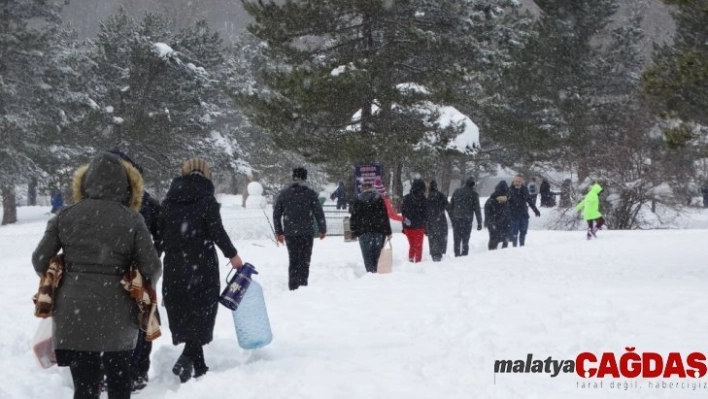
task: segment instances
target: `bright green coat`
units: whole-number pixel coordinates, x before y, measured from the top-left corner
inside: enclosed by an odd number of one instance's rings
[[[603,217],[599,210],[599,199],[598,194],[602,191],[602,187],[597,183],[593,185],[588,193],[580,203],[576,207],[577,210],[583,210],[583,216],[585,220],[594,220]]]

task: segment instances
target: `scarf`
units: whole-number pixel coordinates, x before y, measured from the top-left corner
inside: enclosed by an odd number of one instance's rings
[[[131,298],[135,299],[139,309],[139,329],[145,332],[145,341],[152,342],[161,336],[159,315],[157,311],[157,297],[155,289],[149,284],[145,283],[142,276],[133,264],[121,280],[121,284],[129,294]]]
[[[35,305],[34,316],[41,318],[47,318],[52,316],[53,301],[61,282],[64,270],[64,254],[53,256],[50,260],[48,269],[41,275],[38,292],[33,297],[33,301]]]

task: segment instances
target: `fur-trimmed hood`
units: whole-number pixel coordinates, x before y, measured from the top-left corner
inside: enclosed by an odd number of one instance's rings
[[[110,153],[104,152],[93,158],[89,164],[79,167],[73,177],[73,199],[77,203],[84,199],[93,199],[119,202],[133,210],[139,211],[142,203],[144,188],[144,183],[140,172],[129,163]]]

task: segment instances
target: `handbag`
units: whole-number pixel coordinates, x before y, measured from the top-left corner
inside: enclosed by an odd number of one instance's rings
[[[41,319],[33,340],[32,342],[33,352],[36,360],[41,368],[46,369],[56,365],[57,362],[55,353],[55,349],[52,337],[53,333],[53,322],[51,317]]]
[[[36,317],[43,318],[48,318],[52,316],[53,307],[62,279],[65,266],[64,259],[64,254],[53,256],[50,260],[48,269],[41,275],[38,291],[33,297],[35,308],[34,313]]]
[[[378,262],[377,269],[377,273],[382,274],[388,274],[392,272],[392,266],[393,260],[391,239],[389,237],[386,244],[389,244],[383,248],[380,255]]]

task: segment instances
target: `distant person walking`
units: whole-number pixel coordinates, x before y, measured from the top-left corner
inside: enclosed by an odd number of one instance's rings
[[[511,226],[511,212],[508,199],[509,188],[505,181],[501,181],[495,188],[495,190],[485,203],[484,210],[485,215],[484,220],[485,227],[488,229],[489,237],[488,250],[496,250],[501,242],[503,248],[508,248],[509,234]]]
[[[605,223],[599,208],[600,205],[599,196],[603,189],[597,182],[590,189],[581,202],[576,206],[576,210],[583,212],[583,217],[588,226],[587,237],[589,241],[592,237],[596,237],[597,231],[601,229]]]
[[[273,213],[274,228],[278,242],[286,244],[289,256],[289,287],[291,291],[308,285],[309,272],[314,241],[314,234],[313,217],[316,224],[320,240],[324,239],[327,231],[324,213],[316,192],[306,185],[307,175],[307,170],[303,168],[295,168],[292,175],[293,183],[280,192],[275,203]]]
[[[539,190],[541,198],[541,207],[555,207],[556,203],[554,195],[551,191],[551,186],[547,179],[543,179]]]
[[[409,261],[415,263],[422,262],[423,244],[427,219],[427,200],[425,196],[425,184],[421,179],[417,179],[412,182],[410,193],[404,196],[402,206],[403,232],[407,238],[409,243]]]
[[[438,190],[437,182],[433,179],[429,185],[427,201],[427,222],[426,233],[428,237],[430,253],[434,262],[440,262],[446,253],[448,242],[448,225],[446,213],[449,206],[448,197]]]
[[[511,234],[510,239],[513,246],[516,247],[517,245],[524,246],[529,224],[528,205],[533,210],[536,217],[540,217],[540,212],[532,201],[523,180],[522,176],[518,175],[514,177],[512,186],[509,190],[509,206],[511,214]]]
[[[703,202],[703,206],[704,208],[708,208],[708,182],[707,182],[703,185],[702,190]]]
[[[336,201],[336,209],[338,210],[342,209],[347,210],[347,199],[345,186],[343,181],[339,181],[337,189],[331,194],[330,199]]]
[[[474,188],[475,182],[473,178],[468,178],[464,186],[457,189],[453,194],[449,211],[451,218],[453,229],[454,257],[467,256],[469,252],[469,242],[474,218],[476,215],[477,221],[477,229],[479,232],[482,228],[482,219],[479,195]]]
[[[537,203],[538,191],[539,193],[538,188],[535,177],[532,177],[529,182],[527,186],[530,198],[534,205]]]
[[[376,273],[380,255],[385,243],[386,238],[391,238],[392,232],[390,221],[388,217],[384,199],[376,189],[370,184],[362,184],[361,188],[362,192],[353,206],[351,220],[351,227],[353,236],[358,238],[363,258],[366,271],[370,273]]]
[[[64,204],[63,194],[62,194],[61,190],[57,189],[53,193],[50,198],[51,206],[51,212],[52,214],[56,214],[63,208]]]

